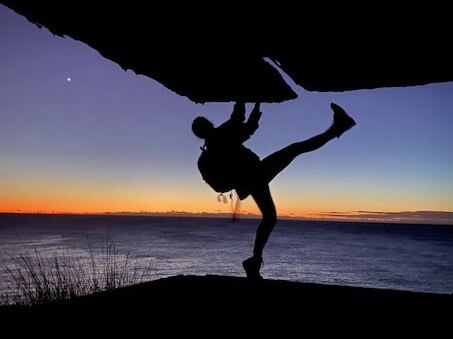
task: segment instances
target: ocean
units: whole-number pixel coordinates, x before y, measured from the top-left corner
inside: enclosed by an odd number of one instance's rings
[[[56,215],[0,214],[0,293],[10,293],[13,287],[9,282],[11,272],[23,258],[37,256],[53,261],[57,257],[92,258],[105,258],[107,247],[118,258],[118,262],[126,268],[140,274],[140,282],[176,275],[213,275],[246,276],[240,263],[252,253],[254,237],[259,220],[242,218],[233,223],[231,219],[218,218],[116,215]],[[453,290],[453,226],[406,224],[391,224],[294,220],[279,220],[264,251],[264,265],[261,272],[264,279],[282,279],[292,281],[451,294]]]

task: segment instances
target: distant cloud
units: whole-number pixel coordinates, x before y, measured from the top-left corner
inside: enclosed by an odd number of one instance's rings
[[[326,212],[317,214],[318,217],[341,220],[358,220],[365,221],[384,222],[407,223],[416,223],[439,224],[446,224],[453,225],[453,212],[443,211],[408,211],[394,212],[370,211],[336,212]]]

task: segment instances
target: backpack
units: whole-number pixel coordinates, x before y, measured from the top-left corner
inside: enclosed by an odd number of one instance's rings
[[[241,147],[238,152],[229,154],[219,153],[208,149],[202,148],[202,152],[197,162],[198,168],[205,182],[218,193],[225,193],[235,189],[236,185],[249,175],[257,165],[260,162],[259,157],[250,150],[244,147]]]

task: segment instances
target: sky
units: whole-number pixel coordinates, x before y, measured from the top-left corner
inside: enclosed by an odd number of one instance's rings
[[[160,212],[231,213],[231,204],[218,202],[217,195],[202,179],[196,165],[202,142],[193,135],[190,128],[192,120],[199,115],[205,116],[217,125],[228,119],[234,103],[215,103],[197,104],[173,92],[154,80],[122,68],[83,43],[67,37],[54,36],[46,28],[39,28],[6,7],[0,6],[0,212],[83,213],[120,212]],[[269,185],[280,216],[333,219],[453,224],[453,82],[439,83],[420,86],[337,92],[309,92],[287,79],[298,95],[297,99],[282,103],[261,105],[262,116],[259,129],[245,145],[255,151],[261,158],[293,142],[303,140],[322,132],[332,124],[331,102],[339,103],[357,122],[357,126],[318,150],[299,157]],[[260,214],[252,198],[248,198],[240,204],[240,213]],[[253,108],[251,102],[247,107],[247,114]]]

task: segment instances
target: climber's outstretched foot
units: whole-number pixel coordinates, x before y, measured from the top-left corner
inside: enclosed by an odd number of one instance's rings
[[[334,103],[331,103],[331,107],[334,113],[333,123],[331,127],[336,137],[339,138],[342,134],[356,125],[356,123],[341,107]]]

